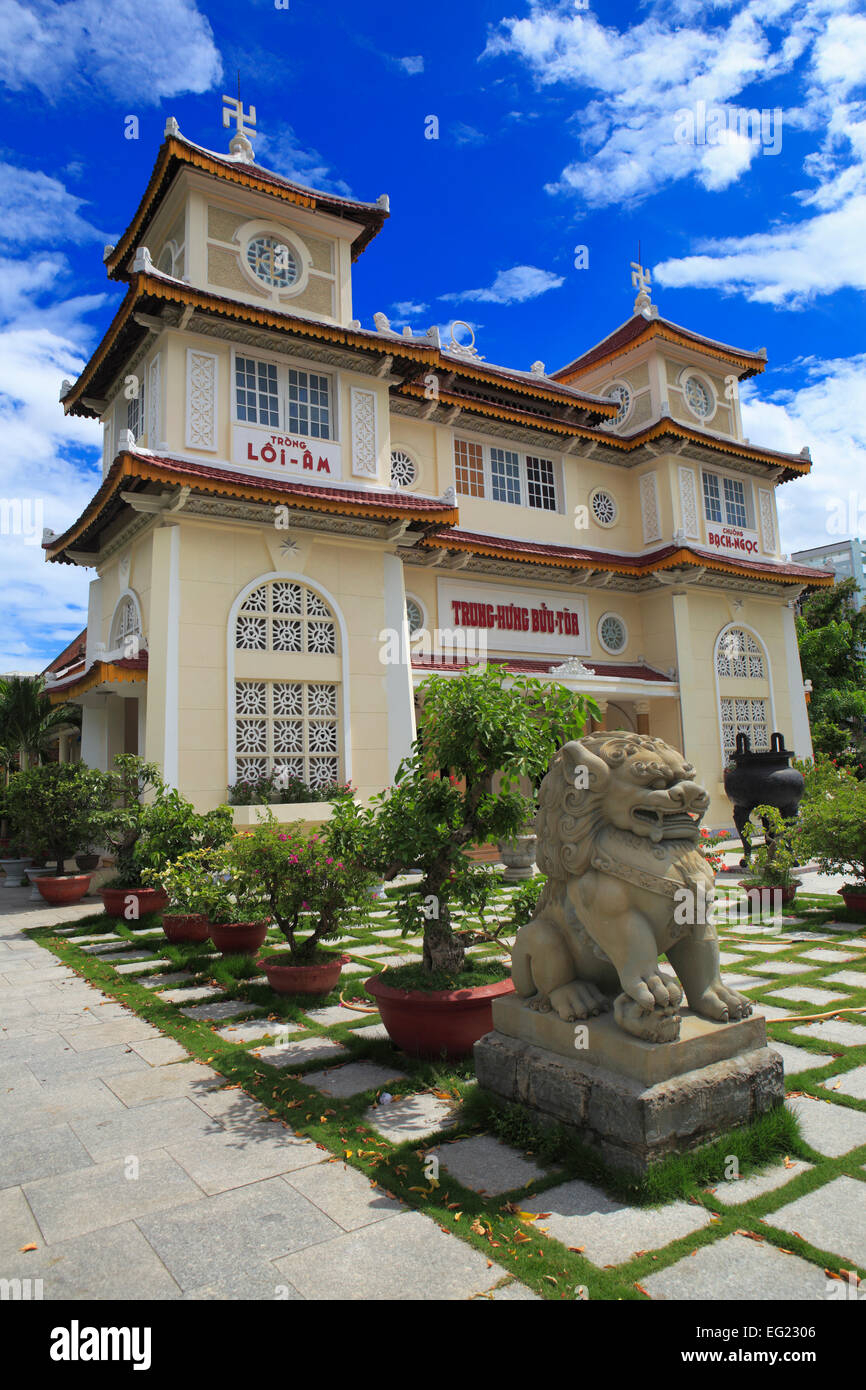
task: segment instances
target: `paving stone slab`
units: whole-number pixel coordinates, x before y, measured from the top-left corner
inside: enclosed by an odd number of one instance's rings
[[[866,1027],[859,1023],[849,1022],[842,1018],[833,1018],[809,1023],[793,1029],[794,1033],[816,1040],[844,1046],[861,1046],[866,1044]]]
[[[813,1052],[771,1038],[768,1043],[772,1050],[782,1055],[785,1076],[793,1075],[799,1072],[827,1065],[832,1060],[827,1055]]]
[[[401,1214],[405,1209],[402,1203],[371,1184],[365,1175],[343,1163],[326,1161],[286,1175],[281,1180],[291,1185],[347,1232]]]
[[[154,958],[150,956],[145,960],[140,960],[121,963],[116,966],[117,972],[122,975],[134,975],[152,971],[155,966],[166,966],[172,963],[166,958]]]
[[[196,1101],[201,1094],[222,1084],[224,1079],[210,1067],[192,1060],[185,1060],[109,1078],[105,1083],[126,1107],[137,1107],[147,1105],[154,1101],[186,1096]]]
[[[214,1030],[217,1036],[231,1043],[245,1044],[251,1041],[259,1041],[268,1038],[281,1039],[304,1030],[301,1024],[290,1022],[286,1023],[276,1022],[265,1018],[231,1024]]]
[[[838,1157],[866,1143],[866,1113],[809,1096],[786,1100],[786,1104],[799,1118],[806,1143],[818,1152],[829,1157]]]
[[[90,1165],[93,1160],[67,1122],[33,1130],[5,1129],[0,1147],[0,1188],[23,1184],[33,1180],[70,1172]]]
[[[143,1042],[139,1041],[133,1044],[133,1051],[139,1055],[148,1065],[157,1067],[178,1061],[187,1059],[189,1053],[175,1040],[168,1037],[159,1038]]]
[[[393,1067],[389,1068],[371,1062],[357,1061],[338,1067],[306,1073],[303,1077],[303,1083],[315,1088],[327,1096],[343,1098],[355,1095],[371,1089],[383,1089],[395,1081],[406,1079],[406,1074]]]
[[[599,1189],[581,1180],[573,1180],[520,1203],[526,1211],[550,1213],[542,1223],[552,1236],[567,1246],[584,1246],[586,1258],[597,1265],[619,1264],[632,1259],[637,1250],[657,1250],[678,1239],[710,1224],[710,1212],[683,1201],[676,1201],[659,1208],[636,1208],[609,1197]]]
[[[495,1263],[488,1270],[486,1257],[464,1242],[442,1232],[436,1224],[418,1212],[405,1212],[388,1220],[375,1223],[276,1261],[277,1270],[308,1300],[345,1300],[360,1301],[465,1300],[473,1294],[490,1290],[507,1272]]]
[[[760,1001],[756,1001],[753,1012],[754,1016],[763,1016],[769,1023],[783,1019],[787,1019],[791,1018],[794,1012],[788,1007],[784,1008],[772,1005],[766,1002],[764,997]]]
[[[28,1069],[24,1078],[16,1078],[14,1086],[5,1084],[0,1091],[0,1150],[4,1143],[7,1132],[29,1135],[29,1142],[36,1145],[39,1141],[32,1131],[41,1131],[49,1127],[71,1123],[83,1118],[94,1119],[122,1113],[123,1106],[107,1083],[97,1078],[76,1079],[54,1086],[41,1085]]]
[[[359,962],[351,962],[343,966],[342,975],[356,975],[362,973],[369,975],[372,971],[372,963],[366,962],[362,964]]]
[[[314,1009],[304,1010],[306,1018],[319,1025],[325,1027],[343,1023],[352,1023],[358,1016],[357,1012],[346,1008],[341,1005],[332,1005]]]
[[[145,1021],[130,1013],[124,1018],[65,1030],[62,1035],[66,1042],[78,1052],[88,1051],[108,1047],[113,1044],[156,1039],[159,1035],[158,1030]]]
[[[441,1166],[461,1184],[483,1195],[495,1195],[518,1188],[525,1188],[530,1181],[547,1175],[548,1171],[510,1146],[489,1135],[478,1135],[443,1145],[432,1151],[439,1159]]]
[[[13,1264],[15,1260],[26,1258],[20,1252],[22,1246],[33,1243],[41,1245],[44,1239],[20,1186],[13,1186],[0,1190],[0,1262],[9,1276],[13,1275]]]
[[[719,955],[720,963],[724,966],[732,965],[747,958],[741,954],[722,951]]]
[[[67,1301],[71,1302],[115,1300],[130,1301],[176,1299],[181,1290],[134,1222],[129,1221],[100,1231],[96,1247],[92,1234],[88,1234],[46,1245],[39,1231],[34,1238],[40,1249],[23,1254],[16,1253],[4,1268],[11,1277],[43,1279],[42,1295],[45,1301]]]
[[[240,1015],[253,1016],[266,1012],[261,1006],[255,1006],[244,1000],[226,999],[200,1005],[181,1009],[181,1013],[190,1018],[198,1020],[219,1020],[236,1017]]]
[[[354,1031],[354,1035],[360,1039],[373,1041],[390,1040],[390,1036],[384,1024],[378,1022],[373,1024],[364,1026],[359,1024]]]
[[[821,1082],[821,1086],[833,1094],[847,1095],[860,1100],[866,1100],[866,1064],[844,1074],[832,1076]]]
[[[92,1050],[76,1050],[67,1045],[51,1055],[40,1054],[31,1058],[27,1064],[39,1081],[48,1084],[55,1084],[62,1078],[77,1076],[81,1079],[86,1077],[103,1078],[123,1071],[141,1069],[147,1065],[143,1058],[133,1051],[131,1043],[120,1043],[113,1046],[98,1047]]]
[[[175,971],[138,978],[135,983],[145,988],[153,990],[185,982],[190,983],[192,978],[188,971]]]
[[[122,960],[125,953],[130,952],[131,946],[129,939],[124,937],[96,939],[80,948],[85,954],[98,957],[104,954],[108,957],[113,955]],[[146,948],[142,946],[133,953],[140,956]],[[72,944],[80,944],[76,942]]]
[[[788,1160],[788,1165],[783,1161],[774,1164],[764,1172],[735,1180],[720,1181],[713,1190],[715,1197],[727,1205],[739,1205],[774,1190],[797,1177],[802,1173],[811,1169],[812,1165],[802,1160]]]
[[[757,974],[779,976],[804,974],[814,970],[814,966],[799,962],[792,962],[785,960],[756,960],[750,968]]]
[[[831,975],[825,976],[824,981],[830,983],[837,983],[857,989],[862,989],[866,988],[866,971],[843,970]]]
[[[742,949],[746,950],[750,953],[755,952],[760,952],[765,955],[789,949],[789,943],[786,941],[772,942],[766,941],[750,941],[747,943],[742,943]]]
[[[817,1248],[866,1266],[866,1183],[846,1176],[839,1176],[824,1185],[784,1206],[767,1217],[768,1223],[791,1233],[795,1231]]]
[[[185,1141],[195,1138],[202,1143],[215,1134],[223,1134],[221,1126],[209,1117],[186,1095],[161,1099],[155,1098],[148,1104],[135,1104],[120,1113],[94,1119],[74,1120],[72,1128],[94,1162],[101,1163],[160,1148],[168,1149],[172,1140]],[[152,1070],[146,1074],[151,1078],[161,1075]]]
[[[333,1060],[348,1056],[348,1050],[341,1044],[328,1038],[310,1037],[254,1049],[253,1054],[270,1065],[281,1069],[303,1065],[310,1061]]]
[[[714,1301],[725,1300],[748,1301],[812,1301],[825,1299],[828,1280],[820,1268],[794,1255],[783,1255],[776,1247],[734,1234],[699,1249],[693,1256],[687,1256],[667,1268],[643,1278],[642,1285],[654,1300]],[[707,1346],[716,1345],[714,1339],[707,1339]]]
[[[859,958],[857,953],[825,948],[818,948],[804,953],[802,958],[835,964],[857,959]]]
[[[92,958],[115,966],[119,963],[126,963],[135,962],[152,968],[154,963],[152,952],[144,953],[144,947],[125,951],[109,952],[97,952]]]
[[[817,1006],[828,1005],[846,996],[839,993],[817,987],[803,986],[793,986],[778,989],[773,992],[774,997],[788,999],[792,1001],[813,1004]]]
[[[449,1102],[440,1099],[427,1092],[402,1098],[385,1106],[369,1107],[363,1118],[364,1123],[376,1129],[380,1134],[391,1142],[398,1145],[453,1126],[456,1122],[455,1107]]]
[[[280,1301],[302,1301],[302,1296],[280,1275],[271,1261],[263,1260],[248,1260],[242,1267],[224,1271],[212,1269],[208,1283],[181,1295],[182,1301],[268,1303],[276,1299]]]
[[[385,954],[384,948],[377,944],[368,944],[359,946],[352,946],[348,949],[353,956],[377,956]]]
[[[231,1128],[211,1133],[204,1137],[176,1138],[166,1146],[170,1153],[204,1192],[210,1195],[290,1172],[322,1161],[323,1154],[312,1141],[300,1138],[282,1124],[263,1123],[260,1117],[251,1115],[248,1124],[234,1123]]]
[[[342,1229],[297,1189],[278,1178],[270,1178],[138,1220],[140,1228],[177,1283],[186,1291],[208,1284],[218,1270],[220,1279],[241,1275],[248,1267],[335,1237]],[[281,1280],[271,1271],[272,1299]]]
[[[197,1000],[202,1000],[209,997],[213,1000],[214,996],[224,995],[224,991],[215,986],[193,986],[185,988],[173,988],[161,991],[159,998],[174,1004],[185,1004]]]
[[[192,1201],[202,1196],[200,1190],[179,1164],[163,1151],[156,1150],[141,1154],[137,1180],[130,1180],[124,1162],[115,1160],[25,1184],[24,1193],[46,1240],[50,1244],[129,1221],[152,1211]]]

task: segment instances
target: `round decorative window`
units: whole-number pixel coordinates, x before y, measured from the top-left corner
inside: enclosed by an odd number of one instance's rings
[[[605,527],[611,526],[616,522],[618,514],[618,508],[614,498],[609,492],[603,489],[597,489],[591,494],[590,503],[593,515],[598,524]]]
[[[598,634],[600,642],[605,651],[613,654],[622,652],[627,644],[627,630],[624,621],[617,615],[613,613],[606,613],[599,619],[598,628]]]
[[[612,424],[620,424],[626,419],[631,407],[631,392],[625,384],[616,384],[608,392],[608,398],[619,403],[619,407]]]
[[[415,462],[406,452],[400,449],[394,449],[391,453],[391,486],[401,488],[409,488],[417,481],[418,471]]]
[[[407,596],[406,601],[406,610],[410,639],[415,637],[424,627],[424,615],[419,603],[411,597]]]
[[[246,247],[246,259],[248,267],[257,278],[269,287],[283,289],[290,287],[296,283],[300,276],[300,267],[296,255],[288,245],[274,237],[263,235],[252,238]]]
[[[686,400],[694,413],[702,418],[709,417],[713,412],[713,401],[709,389],[699,378],[692,376],[686,380],[685,387]]]

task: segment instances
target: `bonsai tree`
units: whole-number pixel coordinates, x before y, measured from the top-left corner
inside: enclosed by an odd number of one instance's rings
[[[117,874],[111,886],[135,889],[143,886],[145,870],[158,870],[190,849],[217,847],[227,842],[234,834],[231,808],[225,805],[205,813],[197,813],[191,803],[165,784],[157,766],[132,755],[119,755],[115,760],[116,773],[112,778],[117,804],[103,819],[104,832],[115,853]]]
[[[796,831],[797,842],[803,855],[816,858],[823,873],[850,875],[851,881],[846,887],[866,890],[866,784],[844,769],[834,768],[828,760],[821,760],[807,776],[807,792],[801,805]]]
[[[404,888],[396,905],[405,931],[418,927],[419,914],[423,925],[423,965],[427,971],[457,975],[464,969],[464,944],[452,929],[451,908],[456,899],[471,900],[473,865],[466,853],[473,846],[518,835],[534,805],[517,787],[522,775],[534,785],[541,778],[560,745],[582,734],[588,713],[600,716],[595,702],[557,685],[526,678],[511,680],[501,666],[469,669],[456,678],[432,676],[418,690],[423,700],[422,726],[410,756],[401,763],[393,786],[363,810],[350,801],[334,808],[335,832],[355,821],[362,826],[367,863],[385,879],[419,868],[423,882]],[[495,773],[501,774],[499,791],[491,790]]]
[[[335,935],[343,919],[349,911],[355,919],[368,913],[374,874],[360,862],[360,839],[356,836],[353,856],[341,857],[336,843],[332,843],[327,827],[319,834],[305,835],[300,829],[280,828],[271,813],[251,831],[238,835],[226,854],[224,863],[230,868],[234,883],[258,889],[268,914],[279,927],[288,945],[285,964],[306,965],[317,963],[324,955],[319,945]],[[344,827],[339,830],[340,845],[347,847],[349,832]]]
[[[201,847],[187,851],[174,860],[156,869],[152,867],[143,871],[146,881],[163,887],[175,905],[182,907],[184,912],[204,916],[211,925],[224,925],[258,920],[267,915],[265,896],[255,878],[236,874],[231,856],[232,844],[223,844],[217,847]]]
[[[109,775],[77,763],[55,763],[35,767],[15,774],[6,789],[6,802],[10,816],[34,857],[55,859],[57,876],[64,874],[64,860],[98,837],[103,818],[111,804],[114,793],[114,780]]]
[[[743,838],[749,851],[747,875],[742,882],[748,888],[775,888],[784,889],[799,886],[799,880],[793,877],[793,870],[798,862],[797,855],[792,845],[791,827],[783,818],[778,808],[770,805],[762,805],[755,808],[743,829]],[[753,837],[761,825],[764,831],[764,843],[753,848]]]

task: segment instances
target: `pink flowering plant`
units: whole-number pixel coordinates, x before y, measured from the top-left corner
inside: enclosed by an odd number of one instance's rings
[[[257,892],[266,913],[280,929],[288,945],[288,952],[279,952],[286,964],[313,964],[327,956],[319,944],[333,937],[347,916],[356,921],[366,918],[371,903],[370,889],[376,879],[355,856],[341,855],[345,834],[338,844],[325,825],[319,832],[305,833],[299,824],[280,827],[271,813],[252,830],[236,836],[226,855],[235,881],[243,883],[247,891]]]

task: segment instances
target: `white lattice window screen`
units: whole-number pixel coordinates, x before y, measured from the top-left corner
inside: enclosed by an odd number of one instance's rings
[[[723,745],[726,758],[735,751],[737,733],[744,733],[749,737],[751,751],[761,751],[769,749],[769,708],[767,699],[744,697],[722,697],[720,704]]]
[[[402,488],[412,487],[417,478],[417,468],[415,462],[404,450],[394,449],[391,453],[391,486]]]
[[[110,641],[110,645],[113,650],[119,648],[129,649],[129,655],[136,655],[142,632],[140,617],[137,607],[132,598],[127,596],[120,603],[114,617]]]
[[[158,353],[150,363],[149,374],[147,409],[147,424],[148,446],[151,450],[156,447],[160,440],[161,412],[161,358]]]
[[[239,680],[236,684],[236,741],[237,773],[239,781],[251,781],[272,774],[286,778],[298,778],[315,788],[328,787],[338,782],[340,773],[339,688],[336,683],[303,681]]]
[[[661,525],[656,476],[655,472],[642,475],[639,486],[644,543],[648,543],[661,539]]]
[[[271,774],[296,777],[319,789],[337,782],[340,776],[339,685],[331,681],[237,680],[236,687],[236,751],[238,780],[249,781]],[[239,651],[330,657],[338,655],[337,624],[329,605],[313,590],[294,580],[273,579],[259,586],[246,596],[236,620],[235,641]]]
[[[727,677],[741,679],[764,679],[766,675],[763,651],[760,645],[752,634],[746,630],[733,628],[724,633],[719,644],[716,661],[717,674],[721,677]]]
[[[187,447],[216,451],[216,418],[217,360],[214,354],[187,349],[187,407],[186,440]]]

